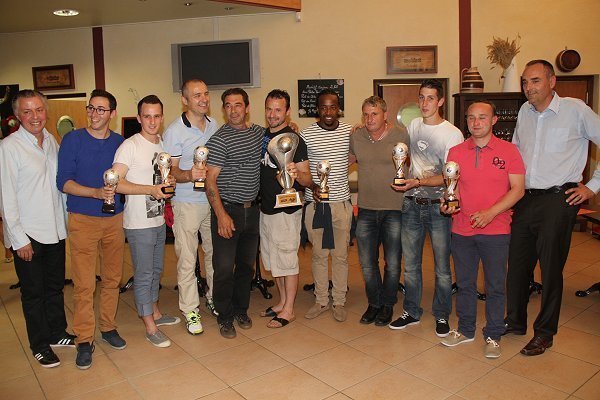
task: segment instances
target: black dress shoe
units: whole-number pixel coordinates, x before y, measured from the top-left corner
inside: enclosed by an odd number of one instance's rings
[[[539,355],[544,353],[546,349],[552,347],[553,343],[552,338],[543,337],[539,336],[534,336],[532,340],[519,352],[522,354],[528,356],[532,356]]]
[[[393,306],[385,305],[379,310],[379,311],[375,319],[375,325],[378,326],[386,326],[392,321],[393,311]]]
[[[515,335],[524,335],[526,334],[526,330],[516,328],[506,324],[506,328],[504,333],[502,335],[512,334]]]
[[[380,308],[369,305],[367,309],[360,319],[360,323],[363,324],[370,324],[374,322],[379,312]]]

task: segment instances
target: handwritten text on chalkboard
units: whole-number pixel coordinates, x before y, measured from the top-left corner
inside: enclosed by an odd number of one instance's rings
[[[298,91],[299,117],[303,118],[306,117],[318,117],[317,104],[317,96],[323,89],[331,89],[338,93],[340,100],[340,108],[341,116],[343,116],[344,104],[344,79],[314,79],[312,80],[298,80]]]

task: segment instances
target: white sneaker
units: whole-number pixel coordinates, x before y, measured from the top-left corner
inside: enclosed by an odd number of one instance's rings
[[[197,309],[196,309],[184,314],[186,322],[186,327],[189,334],[196,335],[203,333],[203,328],[201,322],[201,318],[199,314]]]
[[[484,352],[485,357],[488,358],[494,359],[495,358],[499,358],[501,354],[501,350],[500,345],[499,343],[489,337],[487,338],[486,339],[486,344]]]

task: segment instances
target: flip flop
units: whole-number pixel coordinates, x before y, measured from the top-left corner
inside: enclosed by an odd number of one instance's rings
[[[261,311],[260,314],[261,317],[276,317],[277,315],[278,314],[274,311],[273,311],[272,307],[268,307],[265,311]]]
[[[267,327],[276,329],[277,328],[281,328],[286,326],[291,322],[295,321],[295,317],[293,317],[289,320],[275,316],[271,320],[267,325]],[[280,325],[271,325],[272,322],[278,323]]]

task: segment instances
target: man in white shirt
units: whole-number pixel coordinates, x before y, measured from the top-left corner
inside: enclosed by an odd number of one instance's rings
[[[74,347],[74,336],[66,332],[67,325],[64,308],[65,246],[66,231],[65,214],[62,197],[56,186],[58,144],[52,135],[44,128],[47,120],[47,101],[41,93],[31,90],[19,91],[13,101],[13,111],[21,123],[20,129],[0,143],[0,188],[2,196],[2,213],[9,241],[15,254],[15,268],[21,284],[21,299],[31,351],[42,367],[50,368],[60,365],[60,361],[50,346],[65,346]]]

